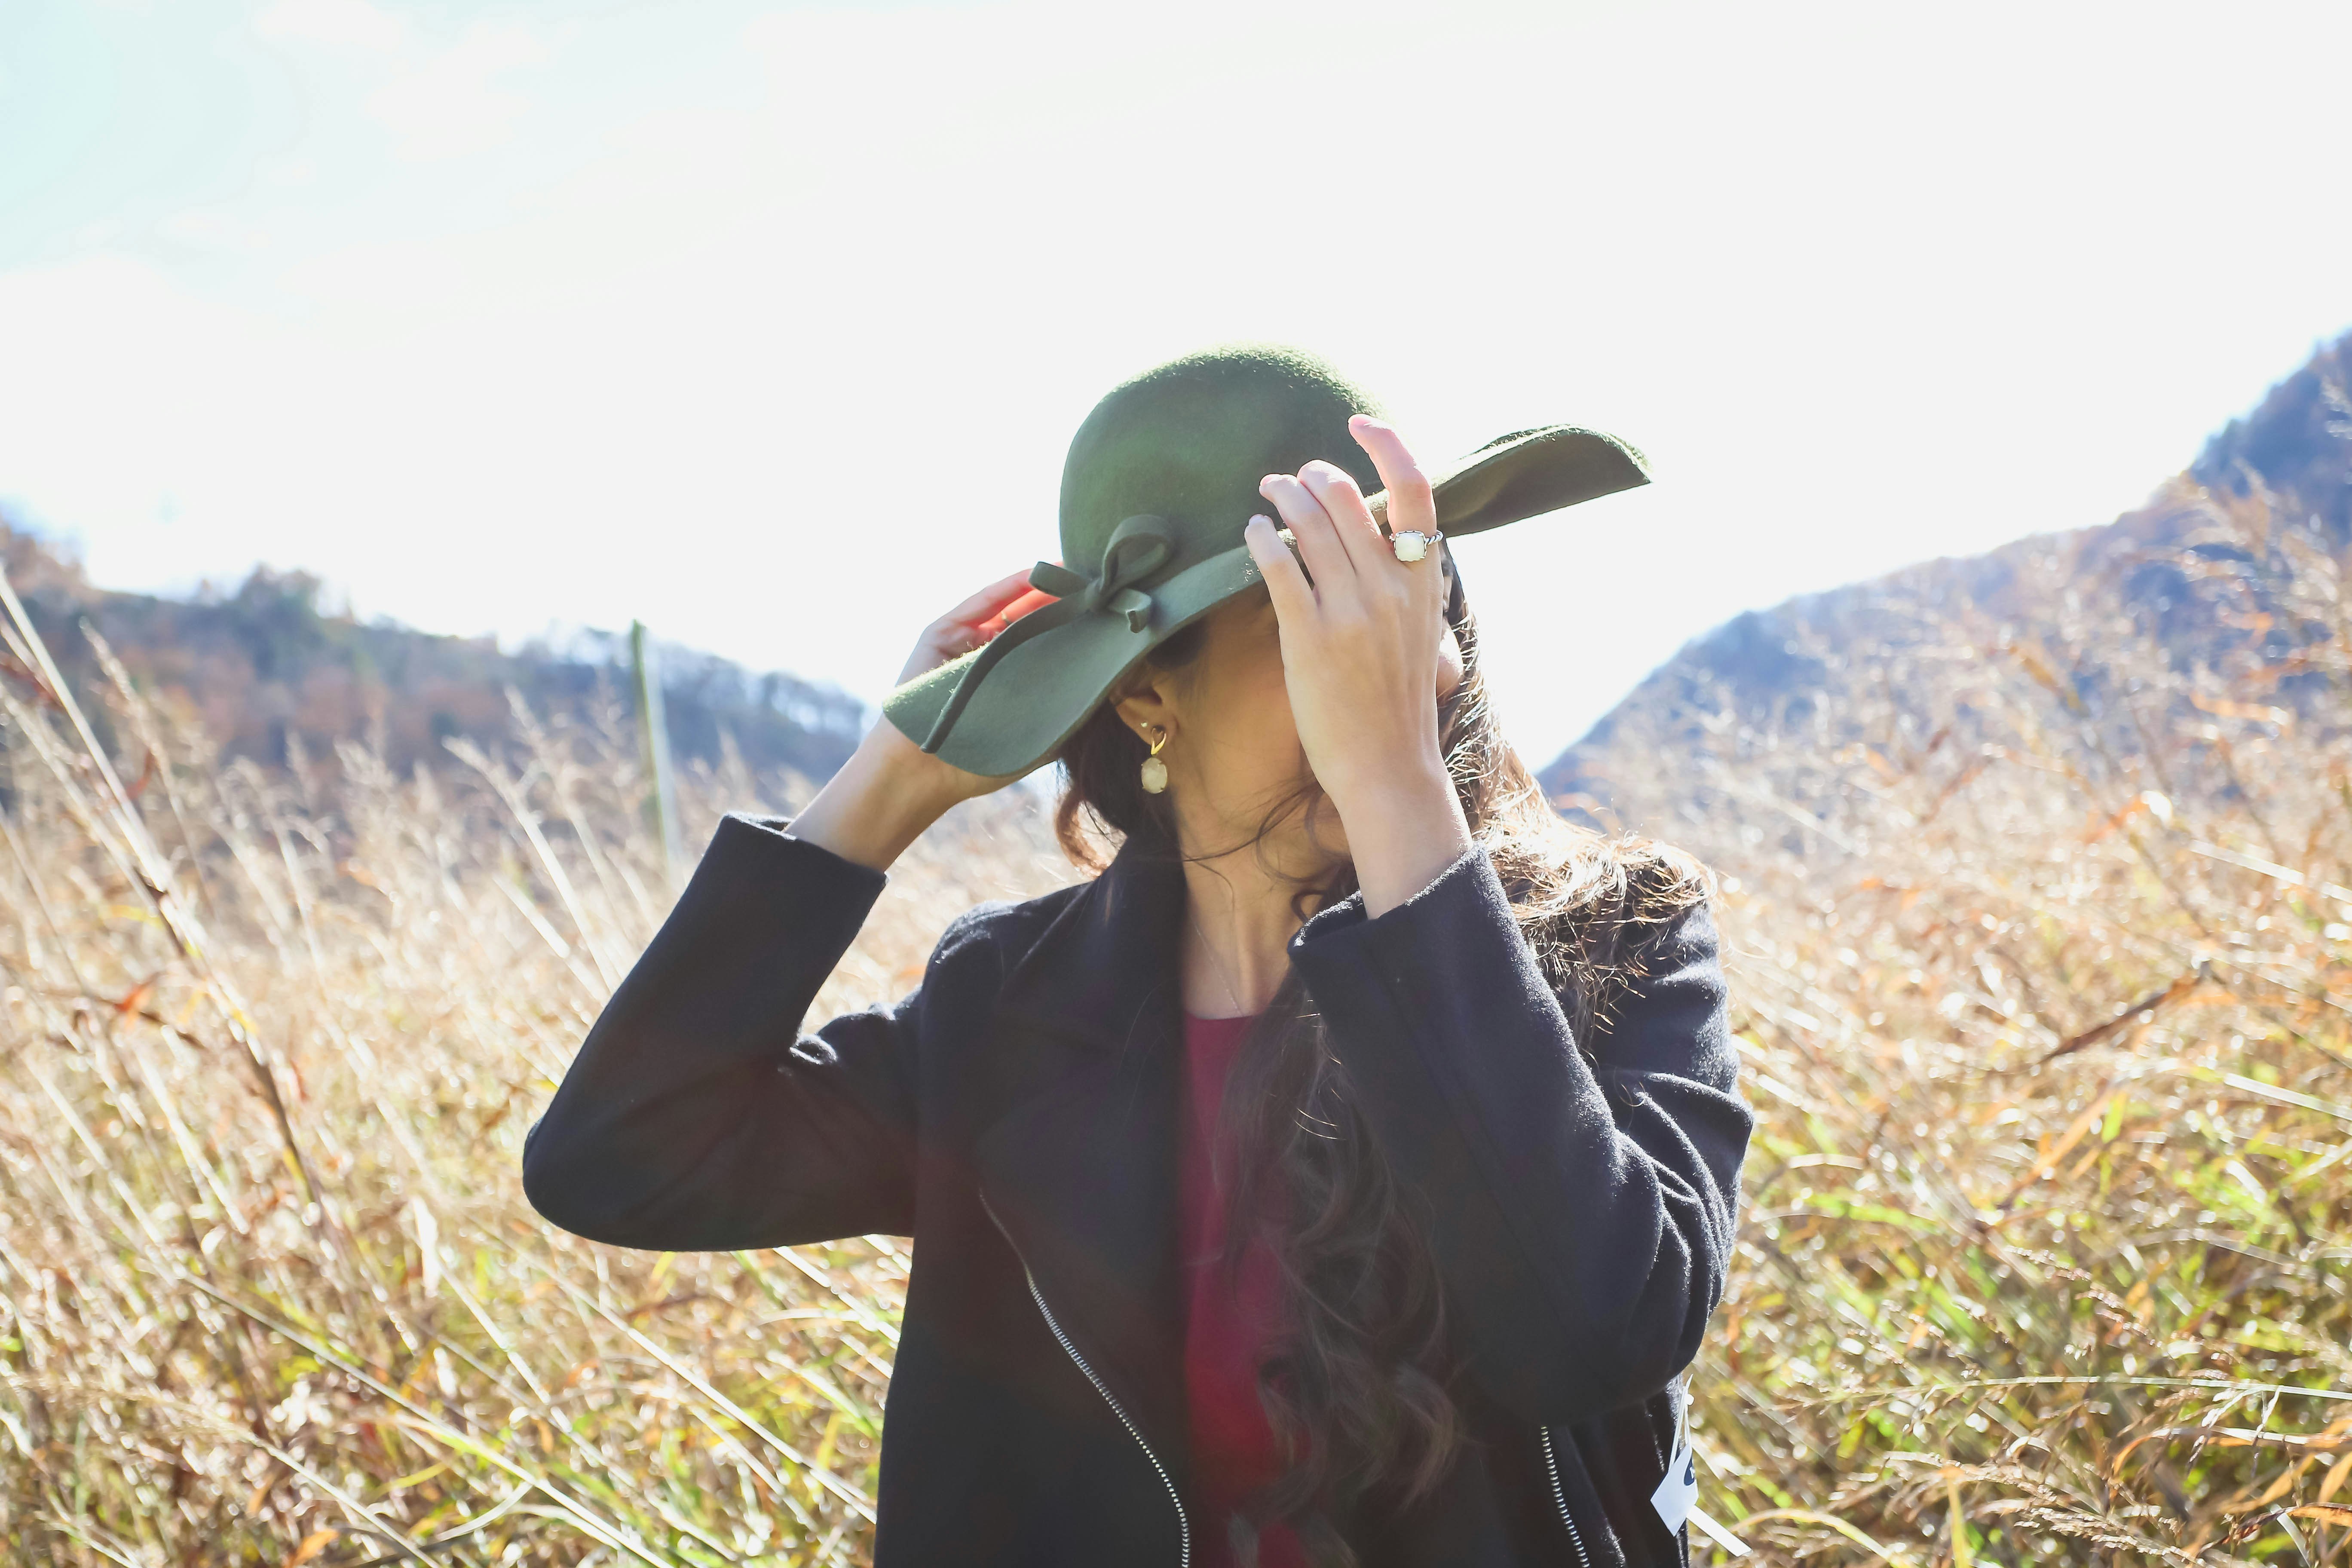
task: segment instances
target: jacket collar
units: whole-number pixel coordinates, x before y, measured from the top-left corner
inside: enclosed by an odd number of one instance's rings
[[[971,1147],[982,1195],[1020,1255],[1055,1323],[1137,1427],[1155,1457],[1181,1480],[1187,1468],[1182,1370],[1183,1282],[1177,1255],[1177,1147],[1183,1074],[1179,950],[1187,898],[1181,866],[1170,855],[1129,839],[1104,871],[1066,901],[1009,970],[1000,989],[992,1055],[997,1058]]]
[[[1070,1040],[1108,1048],[1132,1041],[1156,1017],[1173,1025],[1181,1014],[1177,961],[1188,895],[1181,864],[1171,852],[1129,837],[1101,873],[1083,885],[1017,959],[999,989],[998,1016]]]

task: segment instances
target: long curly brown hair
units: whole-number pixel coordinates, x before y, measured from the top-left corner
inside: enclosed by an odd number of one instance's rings
[[[1229,1287],[1251,1239],[1265,1235],[1278,1262],[1286,1330],[1259,1370],[1259,1394],[1287,1468],[1223,1522],[1243,1564],[1255,1563],[1258,1529],[1278,1520],[1295,1531],[1316,1568],[1356,1568],[1347,1521],[1425,1497],[1446,1475],[1466,1436],[1451,1386],[1444,1299],[1417,1194],[1396,1181],[1295,972],[1248,1029],[1219,1107],[1219,1142],[1236,1151],[1222,1266]],[[1481,671],[1476,623],[1457,586],[1446,611],[1465,656],[1463,679],[1439,710],[1442,749],[1471,830],[1511,896],[1519,926],[1581,1041],[1640,973],[1646,941],[1708,890],[1705,868],[1677,851],[1640,837],[1608,837],[1562,819],[1497,725]],[[1156,853],[1182,857],[1169,798],[1139,787],[1143,744],[1114,709],[1130,677],[1058,752],[1062,782],[1055,822],[1063,849],[1083,869],[1107,863],[1106,841],[1141,840]],[[1265,815],[1253,846],[1298,814],[1309,836],[1333,815],[1328,797],[1310,776]],[[1208,633],[1205,618],[1183,627],[1148,654],[1137,675],[1181,670],[1198,658]],[[1342,857],[1325,879],[1294,885],[1292,908],[1300,919],[1357,889],[1354,866]]]

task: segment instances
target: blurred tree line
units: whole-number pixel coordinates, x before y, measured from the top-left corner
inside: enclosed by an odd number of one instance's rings
[[[308,573],[257,568],[236,589],[181,598],[109,591],[90,585],[77,563],[35,534],[0,521],[0,560],[69,680],[86,689],[103,679],[85,623],[98,630],[152,702],[217,742],[222,754],[282,764],[292,742],[312,758],[331,759],[337,741],[367,742],[404,773],[420,762],[438,765],[452,737],[492,747],[510,737],[513,698],[543,717],[592,716],[634,726],[626,632],[584,631],[502,652],[494,638],[429,635],[383,618],[365,622],[322,602],[322,581]],[[656,647],[673,755],[717,765],[730,743],[755,772],[792,769],[818,780],[829,775],[852,751],[868,716],[861,701],[836,688],[780,673],[754,673],[723,658],[664,643]],[[13,669],[15,656],[0,651],[0,668]],[[107,704],[89,705],[101,721]]]

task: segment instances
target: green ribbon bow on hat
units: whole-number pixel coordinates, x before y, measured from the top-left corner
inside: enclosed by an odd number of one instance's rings
[[[1142,513],[1124,519],[1113,531],[1103,551],[1102,563],[1095,576],[1087,578],[1055,562],[1038,561],[1030,573],[1031,586],[1064,600],[1076,597],[1085,612],[1110,611],[1123,616],[1130,631],[1146,629],[1153,601],[1149,594],[1132,585],[1157,570],[1175,554],[1175,542],[1168,535],[1165,519]]]

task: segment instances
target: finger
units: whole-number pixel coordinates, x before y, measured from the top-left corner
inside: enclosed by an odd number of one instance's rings
[[[1315,496],[1334,525],[1334,531],[1360,570],[1375,558],[1371,552],[1389,552],[1389,545],[1352,476],[1332,463],[1317,458],[1303,466],[1297,478]]]
[[[1371,458],[1384,483],[1386,521],[1391,531],[1433,532],[1437,528],[1432,487],[1421,468],[1392,426],[1370,416],[1359,415],[1349,419],[1350,432]]]
[[[1297,625],[1314,611],[1314,591],[1298,560],[1281,539],[1271,518],[1257,513],[1244,525],[1244,542],[1267,585],[1280,624]]]
[[[1297,542],[1307,574],[1311,575],[1318,596],[1337,587],[1355,573],[1354,565],[1320,501],[1293,475],[1270,475],[1262,481],[1260,493],[1272,503]]]
[[[992,631],[1021,618],[1034,610],[1056,602],[1056,596],[1043,590],[1032,587],[1004,605],[998,613],[980,624],[983,629]]]
[[[971,626],[998,616],[1010,605],[1032,591],[1029,583],[1030,568],[1024,567],[971,595],[940,618],[944,623]]]

